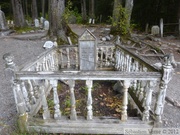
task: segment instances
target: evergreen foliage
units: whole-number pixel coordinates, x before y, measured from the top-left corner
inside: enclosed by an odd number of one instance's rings
[[[117,35],[124,35],[124,36],[128,34],[129,32],[128,17],[127,13],[125,8],[121,7],[123,6],[121,5],[120,4],[116,10],[118,11],[116,16],[116,18],[112,18],[112,24],[111,33]]]

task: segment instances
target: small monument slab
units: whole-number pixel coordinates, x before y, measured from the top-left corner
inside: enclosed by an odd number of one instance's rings
[[[95,70],[96,68],[96,55],[97,41],[96,37],[87,29],[80,37],[78,41],[79,41],[79,58],[80,66],[80,70]]]
[[[44,30],[49,30],[49,21],[45,20],[47,21],[44,21]]]
[[[152,26],[151,30],[151,34],[154,35],[159,35],[160,31],[160,30],[159,26],[155,25],[156,26]]]
[[[35,26],[37,28],[39,28],[39,20],[37,19],[34,20]]]

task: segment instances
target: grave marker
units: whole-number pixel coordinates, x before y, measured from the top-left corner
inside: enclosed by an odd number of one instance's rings
[[[79,41],[79,58],[80,66],[80,70],[95,70],[96,68],[96,52],[97,40],[95,36],[87,29],[80,37],[78,41]]]

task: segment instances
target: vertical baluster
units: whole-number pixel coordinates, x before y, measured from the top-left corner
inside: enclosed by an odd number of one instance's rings
[[[57,65],[58,61],[56,61],[56,56],[55,52],[52,52],[51,57],[51,67],[52,71],[56,71],[57,69],[57,67],[58,63]]]
[[[40,71],[40,64],[41,63],[37,62],[35,70],[38,71]]]
[[[52,67],[51,69],[52,66],[51,61],[51,57],[49,53],[46,58],[47,71],[52,71]]]
[[[87,106],[87,120],[92,120],[93,118],[92,104],[92,89],[93,81],[91,80],[86,80],[86,85],[88,88],[88,93]]]
[[[37,82],[35,81],[37,80],[32,80],[32,84],[34,92],[35,98],[38,99],[39,97],[39,93],[38,90],[39,92],[39,87]]]
[[[126,55],[126,67],[125,71],[128,72],[129,72],[129,55]]]
[[[42,99],[40,100],[42,100],[43,114],[43,119],[46,119],[50,118],[50,113],[47,102],[45,93],[44,88],[43,86],[39,86],[41,87],[39,88],[41,93]]]
[[[98,53],[99,55],[100,50],[101,49],[97,48],[96,55],[96,61],[98,68],[99,66],[98,62],[99,64],[99,58]]]
[[[103,48],[100,48],[101,52],[100,61],[100,65],[101,69],[103,65],[103,51],[104,53]]]
[[[71,112],[70,119],[73,120],[77,120],[76,106],[76,103],[74,91],[75,81],[73,80],[68,80],[68,84],[70,88],[70,92],[71,104]]]
[[[23,94],[21,90],[20,84],[18,80],[15,80],[13,84],[13,89],[15,101],[18,113],[20,114],[20,116],[25,114],[26,113],[26,109],[25,102],[23,96]]]
[[[135,72],[139,72],[139,64],[136,60],[135,63]]]
[[[152,101],[152,96],[153,88],[155,87],[156,83],[156,81],[148,81],[147,83],[146,92],[143,104],[145,110],[143,112],[143,116],[142,120],[145,121],[149,121],[149,112]]]
[[[32,84],[30,80],[28,80],[29,91],[30,99],[31,104],[35,104],[36,103],[36,99],[34,95],[34,92]]]
[[[45,63],[46,71],[49,71],[50,69],[49,56],[47,56],[49,55],[45,56]]]
[[[108,55],[108,47],[105,47],[105,66],[108,66],[108,59],[107,61]]]
[[[123,71],[126,71],[127,63],[127,58],[125,52],[124,55],[124,60]]]
[[[124,71],[127,72],[127,67],[128,69],[127,65],[128,67],[128,57],[129,56],[125,55],[125,60],[124,67]]]
[[[70,55],[69,50],[70,52],[69,48],[66,48],[67,56],[67,68],[70,68]]]
[[[75,48],[75,54],[76,60],[75,58],[76,64],[76,69],[78,69],[78,64],[79,66],[78,61],[78,50],[79,49]],[[97,52],[98,52],[98,51],[97,50]],[[98,57],[97,56],[97,58],[98,58]]]
[[[125,71],[128,72],[129,70],[129,55],[126,55],[126,67]]]
[[[113,58],[113,50],[115,49],[111,48],[109,49],[111,49],[110,53],[111,51],[110,56],[111,61]]]
[[[40,63],[39,66],[39,71],[43,71],[43,63]]]
[[[121,51],[121,59],[120,63],[121,63],[120,71],[123,71],[124,59],[124,52]]]
[[[42,67],[42,71],[46,71],[46,65],[45,58],[43,58]]]
[[[53,65],[52,61],[53,63],[52,58],[52,51],[49,55],[48,53],[48,63],[49,71],[53,71]]]
[[[140,84],[142,84],[140,82],[142,81],[138,80],[137,81],[137,86],[136,93],[136,97],[140,96],[139,95],[140,90],[141,86]]]
[[[128,55],[129,56],[128,61],[128,72],[131,72],[132,66],[131,61],[132,63],[132,57],[131,57]]]
[[[26,89],[24,81],[22,81],[21,84],[22,93],[24,97],[26,104],[26,111],[29,112],[31,108],[31,106],[29,100],[27,89]]]
[[[61,63],[61,68],[64,68],[64,63],[63,58],[64,60],[63,55],[63,49],[60,49],[60,53]]]
[[[116,55],[115,53],[116,57],[116,62],[115,67],[118,71],[119,67],[120,57],[120,54],[118,50],[116,50]]]
[[[52,53],[52,62],[53,66],[52,64],[53,68],[53,71],[55,71],[59,70],[59,60],[58,56],[59,58],[57,51],[55,49]]]
[[[140,81],[140,89],[138,94],[138,98],[140,102],[143,98],[144,96],[144,89],[146,85],[146,81]]]
[[[123,94],[123,101],[122,112],[121,119],[122,121],[126,121],[128,116],[127,117],[127,112],[128,98],[128,89],[130,85],[130,80],[124,80],[123,85],[123,91],[124,89]]]
[[[133,80],[133,92],[136,93],[137,87],[137,80]]]
[[[53,92],[54,104],[54,110],[55,108],[54,117],[55,119],[59,119],[61,116],[61,112],[59,108],[60,108],[59,101],[59,99],[57,91],[57,87],[58,83],[57,80],[50,80],[50,82],[53,88]]]

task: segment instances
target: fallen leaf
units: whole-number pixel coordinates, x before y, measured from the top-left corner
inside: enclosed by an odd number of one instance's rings
[[[121,109],[120,108],[116,108],[115,111],[117,112],[121,112]]]

